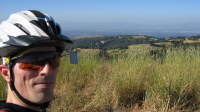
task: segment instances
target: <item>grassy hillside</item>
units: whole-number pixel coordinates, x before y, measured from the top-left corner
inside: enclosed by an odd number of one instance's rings
[[[139,48],[134,48],[126,50],[105,51],[93,50],[80,50],[79,55],[79,65],[73,65],[69,64],[69,57],[63,58],[55,91],[55,98],[50,109],[50,112],[60,111],[65,112],[111,112],[111,110],[117,109],[126,110],[127,112],[150,111],[170,112],[185,111],[200,111],[200,77],[199,73],[200,71],[199,67],[200,59],[199,57],[200,53],[199,48],[192,47],[186,48],[169,48],[165,49],[165,52],[159,52],[155,54],[151,54],[150,51],[155,50],[150,47],[143,47]]]
[[[114,49],[109,50],[101,49],[79,49],[78,52],[79,63],[76,65],[69,64],[69,57],[67,56],[62,58],[55,90],[55,98],[52,102],[52,104],[48,111],[49,112],[111,112],[112,110],[119,109],[129,112],[144,112],[148,111],[153,112],[157,111],[162,112],[193,111],[200,112],[200,71],[199,67],[200,59],[200,47],[196,46],[166,47],[162,49],[153,47],[148,44],[137,44],[128,46],[129,49]],[[5,90],[1,88],[0,96],[1,100],[5,98]],[[2,78],[0,78],[0,87],[4,89],[5,84]],[[155,37],[153,41],[157,41]],[[193,41],[199,41],[194,39]],[[157,42],[153,44],[159,44]]]
[[[143,44],[149,44],[153,46],[170,45],[178,45],[183,44],[181,45],[195,43],[199,43],[200,35],[199,36],[183,37],[177,37],[159,38],[147,36],[129,35],[124,35],[122,36],[108,36],[94,37],[84,38],[74,39],[74,44],[68,46],[68,49],[72,48],[76,48],[93,49],[128,49],[128,46],[132,45]]]

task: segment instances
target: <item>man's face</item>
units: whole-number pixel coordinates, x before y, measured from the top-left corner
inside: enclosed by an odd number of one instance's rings
[[[40,69],[35,69],[29,68],[27,69],[23,68],[21,63],[25,59],[21,58],[23,59],[16,60],[16,63],[13,68],[14,78],[14,83],[15,87],[20,94],[22,96],[26,99],[32,102],[37,103],[44,103],[52,100],[53,96],[53,91],[55,83],[58,70],[58,67],[54,68],[53,69],[51,65],[47,60],[45,63]],[[39,48],[41,49],[37,51],[43,52],[48,51],[55,51],[55,48],[48,48],[48,50]]]

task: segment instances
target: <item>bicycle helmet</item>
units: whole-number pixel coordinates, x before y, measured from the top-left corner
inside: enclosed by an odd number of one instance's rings
[[[55,23],[52,17],[48,15],[35,10],[30,10],[28,11],[22,11],[11,15],[8,20],[2,22],[0,26],[0,56],[5,57],[14,55],[14,54],[22,51],[31,47],[37,46],[38,47],[43,46],[47,46],[47,45],[56,47],[58,51],[62,52],[65,49],[66,43],[73,43],[68,37],[62,34],[62,31],[58,23]]]
[[[73,43],[68,37],[62,34],[62,31],[58,23],[54,22],[54,19],[50,16],[48,15],[35,10],[29,10],[27,11],[23,11],[12,14],[8,19],[9,20],[3,21],[0,25],[0,56],[3,57],[8,57],[10,58],[30,48],[48,46],[52,46],[56,47],[57,51],[60,52],[64,51],[67,43]],[[36,104],[29,101],[24,98],[19,94],[14,85],[14,75],[12,69],[13,64],[10,60],[6,62],[8,63],[11,75],[10,87],[15,93],[18,97],[22,101],[27,104],[33,106],[41,107],[42,108],[46,108],[49,102],[47,102],[43,104]]]

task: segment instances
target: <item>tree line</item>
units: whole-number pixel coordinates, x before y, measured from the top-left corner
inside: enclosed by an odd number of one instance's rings
[[[160,47],[162,46],[155,43],[164,42],[170,42],[174,45],[191,45],[189,44],[185,44],[183,43],[185,39],[196,41],[197,41],[197,43],[191,43],[194,45],[199,45],[198,43],[199,38],[200,40],[200,35],[188,37],[181,36],[175,37],[162,38],[158,38],[150,36],[146,36],[132,35],[121,35],[117,36],[109,36],[95,37],[91,37],[83,38],[73,39],[74,43],[75,44],[70,44],[66,47],[69,49],[77,48],[90,49],[128,49],[129,44],[130,45],[141,44],[150,44],[151,46]]]

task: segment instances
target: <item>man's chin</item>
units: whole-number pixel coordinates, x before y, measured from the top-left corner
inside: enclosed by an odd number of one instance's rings
[[[50,102],[53,98],[53,92],[51,91],[47,91],[38,93],[36,94],[38,95],[33,98],[35,99],[32,99],[34,103],[42,104],[43,103]]]

